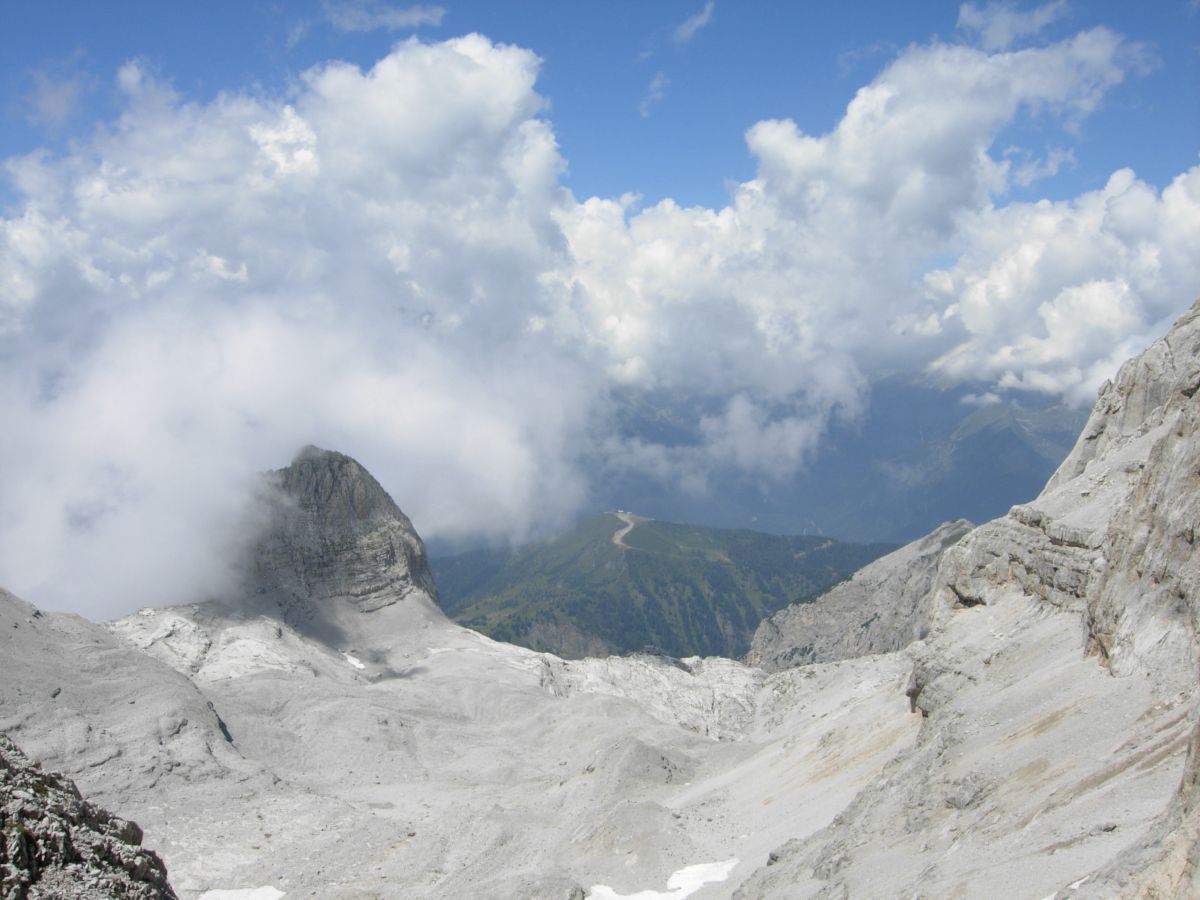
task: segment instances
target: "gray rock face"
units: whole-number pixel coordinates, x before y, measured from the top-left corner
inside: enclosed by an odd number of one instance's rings
[[[142,831],[135,823],[116,817],[82,799],[73,782],[34,766],[12,741],[0,734],[0,899],[13,900],[42,897],[63,900],[93,900],[122,897],[137,900],[174,900],[176,895],[168,882],[166,869],[155,852],[141,848]]]
[[[776,850],[771,864],[742,885],[740,897],[948,896],[985,897],[1014,888],[1024,897],[1200,897],[1200,734],[1197,730],[1197,629],[1200,624],[1200,559],[1194,551],[1194,527],[1200,519],[1200,397],[1200,303],[1170,331],[1106,385],[1079,443],[1038,498],[977,529],[944,554],[931,592],[931,637],[912,646],[913,669],[906,692],[924,720],[915,744],[897,755],[826,830]]]
[[[368,471],[349,456],[309,446],[300,452],[290,466],[266,475],[268,527],[253,553],[247,590],[256,609],[274,615],[302,631],[328,633],[344,610],[371,613],[404,601],[435,610],[436,591],[422,542],[408,519]],[[237,598],[238,607],[245,610],[244,598]]]
[[[1100,454],[1156,436],[1144,465],[1133,467],[1127,505],[1112,518],[1101,546],[1107,560],[1087,597],[1085,618],[1089,649],[1117,675],[1152,677],[1179,686],[1190,698],[1190,731],[1183,777],[1169,807],[1138,844],[1098,876],[1091,896],[1200,897],[1200,713],[1196,677],[1200,646],[1200,556],[1196,550],[1196,531],[1200,523],[1200,396],[1200,302],[1150,352],[1124,366],[1113,384],[1106,385],[1084,438],[1087,443],[1063,465],[1086,471]]]
[[[746,662],[772,673],[791,667],[895,651],[919,639],[928,628],[930,611],[927,598],[943,553],[972,529],[972,523],[962,519],[942,524],[935,531],[864,567],[847,580],[809,603],[794,604],[765,619],[756,630]]]
[[[47,767],[72,777],[88,795],[105,806],[123,812],[122,802],[134,794],[172,789],[190,790],[210,779],[233,782],[256,777],[257,768],[243,760],[222,733],[220,719],[209,701],[188,678],[132,647],[105,628],[73,615],[45,612],[0,589],[0,732],[20,742],[24,751]]]

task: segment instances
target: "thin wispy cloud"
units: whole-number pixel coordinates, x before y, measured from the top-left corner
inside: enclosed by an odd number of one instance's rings
[[[285,45],[289,50],[296,46],[308,36],[312,29],[313,23],[309,20],[301,20],[288,25],[285,40]]]
[[[707,0],[703,8],[676,27],[673,33],[673,40],[678,44],[685,44],[689,42],[704,28],[712,22],[715,9],[715,0]]]
[[[961,29],[978,34],[981,48],[989,51],[1004,50],[1020,39],[1035,35],[1054,22],[1064,18],[1069,12],[1068,0],[1056,0],[1029,11],[1019,11],[1013,2],[994,2],[979,6],[973,3],[965,3],[960,7],[958,25]]]
[[[864,62],[871,60],[877,60],[881,57],[891,57],[895,56],[899,48],[894,42],[880,40],[866,45],[841,52],[837,57],[837,65],[839,73],[844,77],[849,75]]]
[[[659,71],[653,77],[639,105],[639,112],[642,118],[648,118],[654,106],[665,98],[667,89],[671,81],[663,71]]]
[[[50,131],[59,131],[77,114],[84,99],[94,88],[94,80],[79,68],[80,54],[76,52],[65,59],[50,62],[28,73],[32,84],[26,96],[26,121]]]
[[[367,32],[381,29],[393,31],[440,25],[445,15],[445,8],[434,5],[417,5],[401,7],[374,0],[323,0],[322,6],[327,19],[337,30],[345,32]]]

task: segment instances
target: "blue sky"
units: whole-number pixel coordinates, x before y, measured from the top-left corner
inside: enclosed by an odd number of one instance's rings
[[[319,2],[209,2],[28,3],[5,0],[0,35],[0,89],[3,93],[0,158],[62,144],[112,115],[114,73],[126,60],[141,59],[185,97],[206,101],[222,90],[284,92],[302,70],[333,58],[370,66],[396,41],[414,34],[431,41],[473,31],[532,50],[543,60],[538,86],[569,167],[564,181],[580,196],[639,193],[650,203],[669,196],[683,205],[719,206],[728,200],[727,183],[754,175],[742,133],[761,118],[791,117],[808,133],[821,134],[833,127],[856,90],[908,45],[935,39],[956,43],[968,37],[958,25],[960,4],[952,2],[816,4],[751,2],[714,4],[707,21],[682,42],[675,32],[706,8],[703,2],[459,2],[443,4],[439,23],[359,32],[339,31]],[[1196,161],[1200,141],[1200,12],[1190,0],[1158,0],[1152,3],[1072,2],[1037,38],[1043,42],[1101,24],[1146,45],[1148,68],[1110,93],[1103,108],[1069,137],[1076,163],[1038,189],[1045,196],[1070,196],[1125,165],[1159,187]],[[76,101],[59,121],[32,121],[39,84],[79,85]],[[662,99],[648,101],[652,84],[662,74]]]
[[[1088,407],[1101,383],[1154,339],[1200,294],[1200,146],[1197,3],[949,3],[832,5],[745,3],[447,3],[441,6],[354,0],[295,3],[2,3],[0,10],[0,406],[6,417],[0,469],[0,583],[46,606],[110,613],[210,594],[226,586],[235,538],[254,527],[253,473],[280,465],[309,442],[351,453],[374,471],[428,539],[514,542],[551,532],[592,507],[605,482],[635,475],[702,503],[730,473],[770,490],[811,467],[833,422],[855,422],[879,379],[896,376],[964,387],[980,402],[1023,393]],[[625,425],[667,401],[673,428],[636,431]]]

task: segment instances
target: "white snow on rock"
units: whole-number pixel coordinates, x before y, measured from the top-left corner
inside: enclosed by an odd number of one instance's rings
[[[707,884],[725,881],[740,861],[737,857],[722,862],[706,863],[689,866],[674,872],[667,881],[667,891],[646,890],[631,894],[619,894],[610,887],[600,884],[593,886],[588,894],[588,900],[681,900],[691,895]]]
[[[366,665],[356,657],[349,653],[343,653],[343,655],[350,665],[357,669],[365,669]]]

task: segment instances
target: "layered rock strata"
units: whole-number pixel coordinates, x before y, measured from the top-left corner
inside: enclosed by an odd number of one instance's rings
[[[246,588],[257,609],[273,613],[300,630],[329,628],[332,610],[342,605],[358,612],[371,613],[405,600],[427,607],[436,607],[436,590],[428,565],[425,548],[409,520],[369,472],[349,456],[309,446],[303,449],[288,467],[267,474],[264,497],[268,526],[252,552]],[[239,599],[239,608],[245,608],[245,599]]]
[[[1079,443],[1038,498],[975,530],[944,554],[930,594],[932,635],[912,647],[913,670],[905,693],[924,721],[914,746],[897,754],[826,830],[777,849],[769,865],[742,886],[740,896],[943,896],[1190,897],[1200,894],[1197,705],[1196,631],[1200,609],[1200,568],[1192,534],[1200,515],[1200,442],[1196,435],[1200,379],[1200,303],[1105,387]]]

